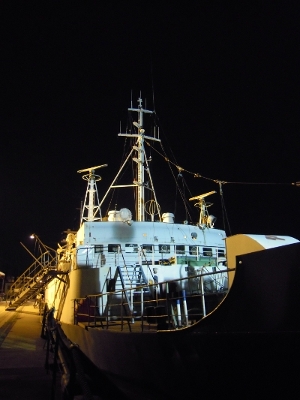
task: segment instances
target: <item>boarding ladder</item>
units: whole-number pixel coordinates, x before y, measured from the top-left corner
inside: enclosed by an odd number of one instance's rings
[[[44,290],[47,285],[55,278],[62,279],[61,276],[69,273],[57,270],[57,259],[56,254],[54,255],[50,254],[50,252],[46,251],[37,258],[35,260],[30,266],[12,285],[7,295],[7,300],[8,306],[5,310],[15,310],[29,300],[35,297]]]

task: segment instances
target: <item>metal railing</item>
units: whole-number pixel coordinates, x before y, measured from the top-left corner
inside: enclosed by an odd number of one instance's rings
[[[13,303],[17,299],[24,295],[28,294],[27,299],[32,298],[35,294],[36,290],[31,290],[32,288],[40,286],[46,273],[50,270],[56,268],[57,264],[57,258],[47,251],[40,255],[29,267],[11,286],[9,291],[7,294],[6,299],[9,304]]]
[[[195,323],[212,311],[222,300],[228,292],[228,284],[222,286],[220,282],[228,281],[228,273],[235,269],[223,269],[195,275],[170,281],[144,285],[88,296],[74,300],[74,324],[83,324],[89,327],[107,329],[134,331],[155,330],[174,330],[185,328]]]

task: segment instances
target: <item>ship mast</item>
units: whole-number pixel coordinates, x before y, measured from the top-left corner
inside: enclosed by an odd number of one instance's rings
[[[144,114],[153,114],[154,112],[149,110],[143,109],[142,104],[142,100],[140,97],[138,100],[138,108],[128,108],[128,111],[137,112],[138,116],[138,121],[133,123],[137,130],[137,134],[125,134],[119,133],[118,136],[133,137],[137,138],[136,143],[131,152],[136,151],[136,157],[133,157],[133,161],[137,164],[137,173],[136,178],[138,179],[134,181],[132,185],[125,185],[128,186],[135,186],[137,193],[136,199],[137,203],[137,210],[136,221],[145,221],[145,189],[146,187],[144,179],[145,177],[145,164],[147,169],[151,183],[151,189],[154,194],[155,202],[157,205],[157,201],[151,179],[150,171],[149,170],[148,161],[145,156],[144,141],[145,139],[160,142],[160,139],[150,136],[145,136],[145,130],[143,126],[143,118]],[[113,187],[121,187],[119,186],[110,186]],[[157,207],[159,214],[159,207]]]
[[[83,175],[82,178],[88,182],[85,197],[84,203],[82,208],[80,221],[80,225],[85,221],[93,221],[102,220],[100,205],[97,186],[96,182],[102,179],[100,176],[95,174],[95,170],[107,166],[107,164],[98,166],[92,167],[76,171],[79,173],[88,172],[88,174]]]

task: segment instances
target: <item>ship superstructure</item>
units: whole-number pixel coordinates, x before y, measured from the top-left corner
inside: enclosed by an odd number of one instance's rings
[[[60,249],[60,264],[59,268],[70,271],[70,282],[75,281],[76,291],[70,290],[66,302],[75,297],[81,297],[88,294],[105,292],[112,283],[114,288],[127,289],[140,284],[144,285],[186,278],[191,275],[225,269],[225,231],[214,228],[215,218],[209,215],[205,199],[216,192],[211,192],[191,198],[200,209],[199,221],[194,224],[175,222],[175,215],[171,212],[161,213],[161,208],[158,202],[151,173],[149,159],[146,153],[145,141],[160,142],[159,134],[147,135],[144,126],[144,115],[153,115],[153,111],[143,109],[141,98],[138,98],[138,108],[129,107],[128,111],[138,116],[137,121],[133,122],[134,132],[120,133],[119,136],[131,139],[133,144],[129,153],[101,201],[99,199],[97,183],[102,178],[95,172],[108,164],[82,169],[78,171],[88,183],[81,215],[80,228],[76,234],[71,233],[67,236],[66,245]],[[110,210],[104,218],[101,212],[101,207],[111,191],[131,187],[135,190],[135,213],[126,207]],[[225,273],[217,277],[206,276],[206,289],[210,291],[222,291],[228,287],[227,277]],[[125,184],[117,184],[118,179],[129,159],[135,167],[133,182]],[[61,318],[69,320],[68,313],[63,313]],[[82,279],[83,270],[90,278]],[[179,287],[189,290],[183,282]],[[89,290],[86,283],[90,282]],[[59,301],[58,295],[55,301]]]

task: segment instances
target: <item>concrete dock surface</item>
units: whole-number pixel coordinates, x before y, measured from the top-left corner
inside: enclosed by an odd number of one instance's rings
[[[34,308],[32,300],[14,311],[5,311],[6,305],[5,301],[0,301],[0,400],[5,400],[28,399],[34,400],[47,399],[53,400],[62,399],[60,383],[60,375],[58,374],[53,378],[52,369],[48,368],[46,363],[47,349],[47,344],[45,339],[41,338],[42,324],[42,317],[39,313],[38,308]],[[49,364],[53,364],[53,353],[49,353]]]

